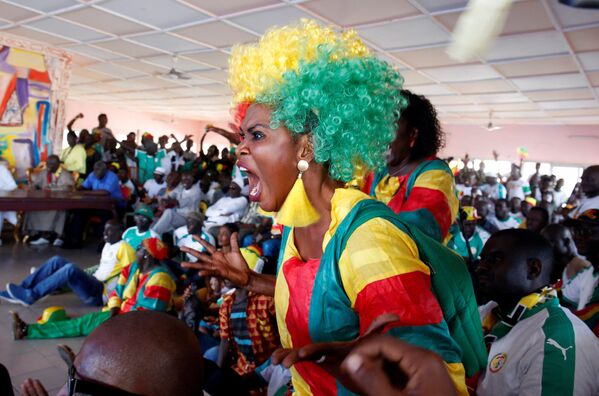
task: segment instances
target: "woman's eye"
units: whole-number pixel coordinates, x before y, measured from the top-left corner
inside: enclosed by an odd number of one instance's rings
[[[256,141],[263,139],[265,135],[262,132],[258,131],[253,131],[252,133],[251,131],[252,137],[252,139]]]

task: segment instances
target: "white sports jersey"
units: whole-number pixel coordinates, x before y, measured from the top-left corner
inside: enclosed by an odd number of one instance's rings
[[[551,298],[525,311],[512,328],[504,322],[499,322],[489,334],[498,336],[491,344],[486,372],[481,376],[477,389],[477,396],[494,395],[512,395],[517,396],[540,395],[599,395],[599,341],[586,325],[568,310],[560,306],[557,298]]]
[[[203,253],[206,249],[189,234],[188,230],[186,225],[180,227],[175,230],[174,234],[175,244],[180,248],[184,247],[188,247]],[[213,236],[206,232],[201,231],[201,238],[206,241],[212,245],[216,244]],[[192,262],[197,262],[198,259],[188,253],[185,253],[187,261]]]

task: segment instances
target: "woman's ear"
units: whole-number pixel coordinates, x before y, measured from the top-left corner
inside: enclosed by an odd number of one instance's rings
[[[308,134],[303,134],[298,137],[296,141],[297,149],[297,160],[305,160],[309,162],[309,163],[313,161],[314,157],[314,150],[312,140]]]

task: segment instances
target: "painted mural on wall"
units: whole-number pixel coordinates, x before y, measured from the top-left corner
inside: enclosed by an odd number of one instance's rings
[[[24,176],[26,169],[36,166],[54,152],[54,143],[62,141],[62,131],[64,124],[64,107],[70,62],[70,58],[59,50],[52,51],[39,44],[17,41],[8,44],[4,38],[0,43],[0,155],[16,168],[17,177]],[[59,144],[55,149],[60,150]]]

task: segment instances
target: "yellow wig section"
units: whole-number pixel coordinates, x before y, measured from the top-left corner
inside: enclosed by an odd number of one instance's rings
[[[272,28],[264,34],[258,43],[234,46],[229,61],[229,84],[234,94],[233,99],[234,103],[253,102],[259,94],[282,80],[283,74],[288,71],[297,70],[301,62],[310,62],[318,56],[318,47],[322,45],[331,45],[336,47],[332,58],[351,58],[368,56],[370,51],[353,30],[337,33],[331,27],[324,27],[311,20],[302,19],[299,24]]]

